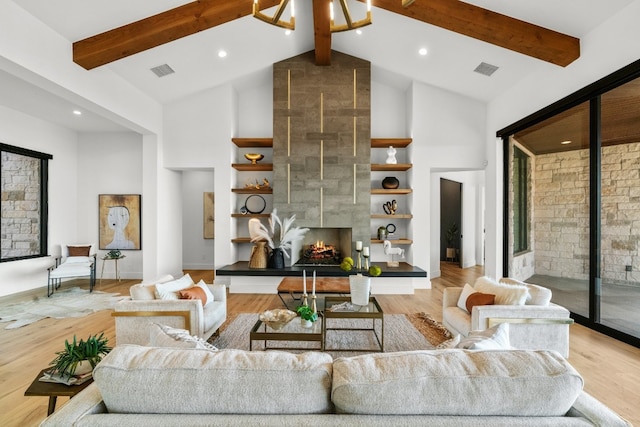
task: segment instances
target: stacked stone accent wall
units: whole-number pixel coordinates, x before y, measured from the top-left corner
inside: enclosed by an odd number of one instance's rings
[[[535,254],[535,273],[546,275],[584,280],[588,279],[589,259],[589,150],[574,151],[536,156],[534,180],[534,226]],[[640,256],[639,252],[640,230],[640,143],[604,147],[602,151],[602,280],[607,283],[637,285],[640,281]],[[632,266],[632,272],[625,271],[628,265]]]
[[[273,64],[274,133],[273,137],[274,191],[273,200],[281,218],[296,214],[296,225],[307,227],[352,228],[352,240],[370,241],[370,194],[371,188],[370,155],[371,151],[370,120],[370,62],[332,51],[332,62],[330,66],[315,66],[313,51]]]
[[[39,159],[2,151],[2,174],[1,178],[2,186],[2,258],[8,258],[32,255],[40,252],[40,190]]]

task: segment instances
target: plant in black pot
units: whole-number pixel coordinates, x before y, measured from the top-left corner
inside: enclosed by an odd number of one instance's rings
[[[282,221],[277,215],[277,210],[273,209],[269,219],[269,228],[260,222],[259,228],[254,230],[255,236],[251,241],[256,241],[265,240],[271,249],[270,257],[268,267],[273,268],[280,269],[284,268],[284,256],[289,257],[287,250],[292,248],[292,244],[296,241],[301,240],[309,229],[307,228],[294,227],[295,215]]]
[[[456,259],[456,241],[458,236],[459,230],[457,225],[454,221],[450,226],[445,233],[445,237],[447,242],[446,255],[446,259]]]
[[[112,348],[108,346],[108,339],[102,334],[90,336],[85,340],[81,339],[77,341],[75,334],[72,343],[65,339],[65,350],[56,353],[57,357],[50,362],[51,372],[64,377],[72,377],[70,376],[91,372],[104,356],[110,352]]]

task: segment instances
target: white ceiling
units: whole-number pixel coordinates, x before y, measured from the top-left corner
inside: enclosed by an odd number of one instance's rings
[[[373,24],[364,28],[360,36],[353,31],[333,34],[331,49],[371,61],[373,80],[399,87],[407,87],[412,80],[436,86],[488,103],[531,72],[554,65],[377,8],[373,0]],[[236,81],[262,81],[274,63],[313,49],[313,30],[310,0],[297,0],[296,5],[296,29],[289,37],[279,28],[267,24],[249,16],[149,50],[104,66],[118,74],[161,103],[166,103],[205,89]],[[182,0],[133,1],[128,0],[13,0],[20,6],[72,42],[127,24],[189,2]],[[632,0],[474,0],[469,3],[580,38],[634,1]],[[491,78],[472,72],[481,61],[501,67]],[[177,72],[162,78],[155,77],[150,68],[167,63]],[[111,126],[107,123],[80,126],[67,118],[64,125],[82,131],[96,125],[95,130],[103,131]],[[350,0],[353,19],[360,19],[364,4]],[[219,49],[227,50],[228,56],[222,60],[216,55]],[[420,56],[417,52],[420,47],[428,48],[428,55]]]

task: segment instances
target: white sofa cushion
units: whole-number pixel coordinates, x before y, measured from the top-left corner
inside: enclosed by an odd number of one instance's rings
[[[529,294],[525,304],[529,305],[548,306],[552,298],[552,291],[548,288],[537,285],[519,281],[511,278],[502,278],[499,283],[512,284],[519,285],[527,287]]]
[[[304,414],[330,413],[333,408],[330,400],[332,368],[332,357],[326,353],[312,352],[297,354],[276,351],[256,352],[237,350],[226,350],[212,351],[196,349],[177,349],[146,347],[131,345],[118,345],[108,354],[94,370],[93,375],[108,411],[113,413],[146,414]]]
[[[157,283],[155,287],[155,295],[157,299],[174,300],[180,299],[178,291],[185,289],[193,285],[194,282],[189,274],[185,274],[185,275],[178,279],[172,281],[161,283]]]
[[[469,416],[564,416],[582,391],[583,379],[558,352],[548,351],[501,350],[473,351],[454,349],[435,351],[421,351],[373,354],[335,359],[333,366],[332,400],[339,412],[357,414],[380,414],[417,415],[421,414]]]
[[[474,284],[474,289],[478,292],[495,295],[495,305],[524,305],[528,296],[528,290],[526,286],[514,284],[507,284],[499,283],[487,277],[479,277]]]
[[[132,300],[151,300],[156,299],[155,293],[156,291],[155,285],[159,283],[163,283],[175,280],[173,276],[169,274],[167,274],[152,280],[144,281],[138,284],[131,286],[129,291]]]

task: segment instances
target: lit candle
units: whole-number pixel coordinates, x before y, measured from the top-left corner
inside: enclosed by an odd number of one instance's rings
[[[315,295],[316,279],[316,272],[314,269],[313,273],[312,288],[312,295]]]
[[[303,294],[306,294],[306,270],[303,270]]]
[[[363,247],[362,245],[362,241],[356,241],[356,251],[361,251]]]
[[[363,256],[367,257],[368,255],[369,257],[369,247],[364,247],[363,250]]]

